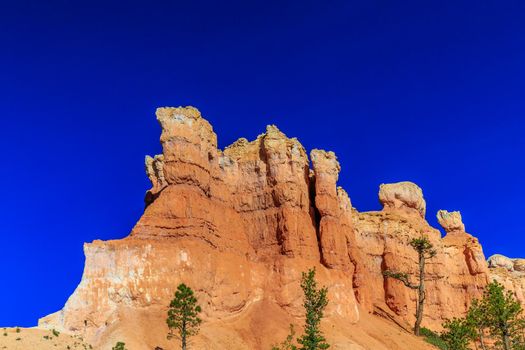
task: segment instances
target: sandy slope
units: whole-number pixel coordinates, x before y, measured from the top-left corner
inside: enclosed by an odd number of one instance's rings
[[[290,320],[284,312],[271,304],[261,304],[250,313],[237,318],[224,319],[219,322],[205,323],[202,327],[199,335],[191,338],[190,349],[222,350],[268,350],[276,343],[274,339],[284,339],[288,332],[288,325]],[[437,350],[422,339],[414,336],[391,320],[375,315],[362,312],[360,321],[355,324],[348,324],[341,320],[323,321],[323,330],[333,350]],[[165,316],[163,312],[153,313],[149,310],[141,312],[123,310],[118,323],[108,328],[95,348],[99,350],[109,350],[118,341],[124,341],[130,350],[151,350],[158,346],[164,349],[178,349],[181,345],[176,339],[166,340]],[[267,329],[268,325],[267,319],[274,320],[272,329]],[[268,339],[267,334],[276,334],[272,339]],[[300,324],[296,326],[297,332],[301,332]]]
[[[356,324],[347,326],[344,334],[338,332],[333,334],[330,326],[325,324],[325,332],[333,350],[435,350],[437,349],[414,336],[391,321],[378,316],[362,313],[360,321]],[[92,348],[96,350],[110,350],[117,341],[125,341],[128,350],[151,350],[155,348],[151,344],[167,349],[176,349],[180,346],[177,340],[168,341],[165,337],[165,330],[161,327],[145,327],[147,323],[156,324],[159,320],[150,313],[139,315],[127,315],[119,326],[108,330],[107,334],[98,346]],[[216,328],[212,325],[203,328],[201,334],[193,339],[190,344],[192,349],[222,350],[243,349],[270,349],[270,345],[263,339],[257,337],[264,335],[264,330],[257,330],[258,321],[256,317],[233,322],[225,327]],[[16,328],[1,329],[0,340],[0,350],[17,350],[36,349],[40,350],[57,349],[63,350],[72,349],[84,350],[91,349],[90,345],[83,342],[79,336],[72,336],[62,333],[57,337],[50,330],[20,328],[20,332],[16,333]],[[277,322],[282,322],[276,310],[268,310],[260,313],[260,317],[275,316]],[[263,345],[248,344],[245,340],[254,338]],[[246,333],[246,337],[240,338],[235,333],[241,329]],[[283,338],[288,327],[282,326]]]
[[[80,336],[72,336],[61,333],[55,336],[52,331],[32,328],[19,328],[17,332],[17,328],[0,328],[0,350],[46,350],[50,349],[57,350],[76,350],[74,349],[83,350],[91,349],[90,345],[82,341]]]

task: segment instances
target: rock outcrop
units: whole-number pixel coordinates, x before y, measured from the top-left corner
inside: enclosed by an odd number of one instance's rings
[[[514,259],[498,254],[494,254],[488,260],[488,262],[491,280],[495,280],[503,284],[506,289],[514,291],[517,298],[525,306],[525,259],[520,259],[518,258]]]
[[[302,296],[299,284],[301,273],[312,267],[317,269],[320,282],[328,287],[330,303],[326,313],[334,349],[363,349],[349,329],[379,309],[402,322],[414,322],[415,294],[397,281],[383,277],[384,270],[399,270],[415,275],[417,256],[407,243],[415,237],[428,236],[438,253],[428,264],[427,303],[424,326],[439,328],[442,320],[464,313],[473,297],[479,297],[489,278],[488,267],[478,240],[466,233],[459,212],[439,211],[438,220],[448,234],[444,237],[425,221],[426,205],[421,188],[410,182],[380,185],[379,197],[383,211],[361,213],[352,208],[349,196],[337,183],[341,167],[334,152],[311,150],[310,157],[297,139],[289,138],[275,126],[268,126],[265,132],[252,141],[241,138],[223,150],[217,149],[217,137],[211,125],[192,107],[158,108],[156,115],[162,129],[162,154],[146,158],[146,172],[153,185],[146,195],[146,210],[126,239],[111,241],[95,241],[84,246],[86,263],[81,282],[62,310],[40,320],[40,325],[83,335],[102,350],[123,335],[139,350],[166,346],[165,311],[179,282],[187,283],[196,291],[203,309],[204,326],[195,343],[206,349],[265,349],[285,336],[287,323],[300,324]],[[523,271],[523,263],[516,263],[513,271]]]
[[[407,214],[417,213],[423,218],[425,217],[426,209],[426,205],[421,188],[411,182],[398,182],[400,183],[386,184],[381,184],[379,192],[379,199],[384,208],[385,211],[395,211],[409,213]]]
[[[447,234],[455,232],[465,232],[465,227],[462,221],[461,215],[459,211],[449,212],[445,210],[439,210],[437,214],[437,218],[439,223],[443,228]]]
[[[362,261],[365,266],[367,278],[360,291],[360,295],[366,295],[374,306],[385,303],[390,309],[410,322],[414,321],[415,316],[416,294],[397,280],[384,278],[383,270],[405,272],[414,277],[417,276],[417,254],[408,244],[413,238],[427,236],[435,248],[438,254],[427,262],[427,300],[425,314],[425,322],[427,327],[438,329],[444,320],[464,313],[472,299],[481,296],[482,291],[488,280],[488,271],[482,249],[477,240],[465,232],[458,211],[447,216],[445,211],[440,211],[437,215],[447,234],[443,239],[438,230],[430,226],[424,218],[425,202],[421,189],[413,183],[403,182],[394,184],[381,185],[379,195],[384,207],[380,212],[354,212],[354,227],[359,250],[366,255]],[[452,225],[452,218],[459,221]]]

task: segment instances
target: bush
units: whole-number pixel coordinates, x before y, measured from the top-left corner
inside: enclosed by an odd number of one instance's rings
[[[424,340],[428,343],[433,345],[442,350],[448,350],[448,348],[446,344],[440,336],[436,333],[427,328],[423,327],[420,329],[420,333],[424,338]]]
[[[469,345],[471,340],[476,338],[476,331],[472,323],[469,319],[465,318],[454,318],[454,319],[446,321],[443,326],[445,330],[441,335],[441,337],[450,349],[457,350],[469,350]]]
[[[117,342],[115,346],[111,349],[114,350],[126,350],[125,345],[125,343],[118,341],[120,342]]]

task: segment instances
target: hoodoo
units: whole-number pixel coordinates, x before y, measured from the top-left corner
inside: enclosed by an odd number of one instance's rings
[[[353,208],[349,196],[337,183],[341,168],[335,153],[313,149],[309,155],[297,139],[288,137],[273,125],[251,142],[242,138],[223,150],[217,149],[217,134],[196,108],[158,108],[156,115],[162,129],[162,154],[146,158],[146,172],[153,186],[146,194],[146,209],[127,238],[111,241],[96,241],[84,245],[86,260],[81,282],[62,310],[41,319],[39,325],[82,335],[96,347],[107,350],[118,340],[125,339],[132,349],[152,349],[156,346],[167,347],[166,309],[178,284],[184,282],[196,291],[202,306],[203,330],[194,340],[196,349],[268,349],[284,337],[289,323],[301,324],[302,296],[299,284],[301,272],[315,266],[320,284],[327,285],[330,300],[327,310],[326,334],[334,349],[404,349],[407,343],[413,348],[427,349],[426,345],[405,332],[392,341],[392,323],[371,314],[380,314],[400,325],[413,323],[416,295],[398,281],[384,278],[384,270],[402,270],[415,273],[417,256],[407,243],[415,237],[427,236],[438,252],[428,265],[427,302],[423,326],[439,330],[444,319],[464,315],[472,299],[480,296],[485,285],[493,278],[501,280],[523,300],[525,285],[523,261],[492,257],[488,266],[478,240],[466,232],[459,212],[438,211],[438,221],[446,232],[445,238],[425,221],[426,205],[421,188],[410,182],[380,185],[379,197],[384,209],[376,212],[359,212]]]

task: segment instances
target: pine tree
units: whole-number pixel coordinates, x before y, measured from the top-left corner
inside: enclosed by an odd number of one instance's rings
[[[475,342],[479,341],[482,350],[487,350],[487,346],[485,343],[485,333],[488,326],[488,322],[486,313],[484,307],[484,302],[477,299],[474,299],[471,304],[467,313],[466,320],[471,327],[473,331],[472,335],[471,340]]]
[[[446,322],[445,322],[443,326],[445,330],[441,335],[441,337],[447,346],[451,350],[468,350],[470,341],[475,335],[475,330],[472,324],[468,322],[467,318],[455,318]]]
[[[423,237],[412,239],[409,244],[418,253],[419,276],[418,274],[419,283],[415,284],[411,283],[408,274],[404,273],[389,271],[384,271],[384,275],[401,281],[407,287],[418,291],[418,295],[416,309],[416,319],[414,327],[414,334],[418,336],[420,335],[421,324],[424,310],[424,304],[426,296],[425,287],[425,269],[426,261],[436,255],[436,252],[427,237],[423,236]]]
[[[303,346],[299,350],[317,350],[328,349],[329,347],[320,329],[320,324],[324,310],[328,303],[326,287],[319,289],[317,287],[317,283],[315,279],[315,267],[302,275],[301,287],[304,294],[304,301],[303,305],[306,313],[306,318],[304,328],[304,333],[301,337],[297,339],[298,343]]]
[[[499,338],[500,345],[506,350],[513,350],[512,344],[517,341],[517,339],[523,326],[523,322],[521,318],[522,308],[519,302],[515,297],[512,292],[506,291],[502,285],[496,281],[492,281],[487,287],[484,293],[483,302],[483,310],[486,314],[488,327],[493,335]]]
[[[187,338],[198,333],[200,325],[202,321],[198,316],[201,311],[201,307],[197,305],[197,300],[192,289],[184,284],[180,284],[177,288],[174,299],[171,301],[168,312],[167,324],[170,330],[168,334],[168,340],[175,336],[181,339],[181,346],[182,350],[187,350]],[[174,335],[174,330],[178,334]]]

